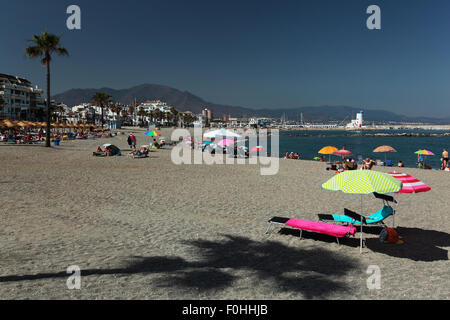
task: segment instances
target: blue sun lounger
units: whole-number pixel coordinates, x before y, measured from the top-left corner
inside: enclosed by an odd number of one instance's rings
[[[365,216],[366,220],[365,224],[370,226],[385,226],[384,220],[390,216],[394,217],[395,213],[395,209],[390,205],[390,202],[397,204],[397,201],[391,196],[375,193],[374,194],[375,197],[383,200],[383,208],[377,212],[369,216]],[[351,218],[345,215],[334,214],[330,215],[326,214],[318,214],[319,221],[324,222],[337,222],[345,224],[351,223],[355,224],[359,224],[361,222],[352,220]],[[392,225],[395,226],[394,220]]]

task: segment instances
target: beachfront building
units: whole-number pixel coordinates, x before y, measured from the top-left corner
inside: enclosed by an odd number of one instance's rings
[[[234,127],[232,128],[241,127],[239,128],[248,127],[249,125],[249,119],[247,118],[235,118],[229,117],[227,125],[227,127]]]
[[[205,120],[206,121],[206,125],[208,125],[212,122],[213,118],[213,115],[212,110],[208,109],[209,108],[204,108],[202,111],[202,116]]]
[[[362,129],[363,127],[363,116],[364,112],[363,111],[359,111],[361,112],[356,114],[356,119],[351,120],[351,123],[347,124],[346,128],[349,129]]]
[[[248,127],[251,128],[266,128],[271,126],[272,119],[268,118],[252,118],[248,119]]]
[[[171,106],[170,106],[165,102],[158,100],[151,101],[147,101],[138,105],[137,110],[137,114],[140,111],[147,114],[146,116],[136,114],[138,117],[134,117],[133,122],[136,126],[143,122],[152,123],[155,121],[162,125],[166,125],[173,120],[172,110],[175,109]]]
[[[33,121],[44,120],[46,104],[45,99],[42,97],[43,91],[36,86],[34,88],[29,80],[15,76],[4,74],[0,74],[0,118],[7,118],[12,119]]]

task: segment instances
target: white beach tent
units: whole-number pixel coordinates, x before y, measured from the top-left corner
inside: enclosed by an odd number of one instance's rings
[[[233,138],[237,138],[241,137],[241,136],[229,130],[223,129],[222,127],[222,129],[211,131],[208,132],[204,134],[204,138],[213,138],[220,137]]]

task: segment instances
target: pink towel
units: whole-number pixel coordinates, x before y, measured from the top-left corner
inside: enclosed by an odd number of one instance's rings
[[[325,234],[337,237],[344,237],[348,233],[354,235],[356,231],[356,227],[352,226],[347,226],[332,224],[322,222],[318,222],[296,219],[291,219],[285,223],[287,225],[296,228],[309,231]]]

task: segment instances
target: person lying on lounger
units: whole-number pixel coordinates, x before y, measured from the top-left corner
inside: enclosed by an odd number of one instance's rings
[[[149,150],[148,148],[144,147],[138,150],[137,149],[130,152],[130,154],[138,157],[144,156],[148,156]]]

